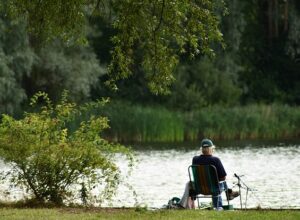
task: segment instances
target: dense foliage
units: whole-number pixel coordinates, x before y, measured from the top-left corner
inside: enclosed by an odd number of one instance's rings
[[[104,199],[109,199],[114,193],[120,181],[120,171],[115,163],[115,157],[117,153],[126,154],[130,166],[132,163],[132,158],[130,152],[127,148],[116,144],[112,144],[103,139],[100,135],[103,130],[108,127],[107,118],[90,116],[86,121],[82,121],[78,127],[72,132],[68,128],[68,124],[77,117],[92,108],[98,107],[104,103],[96,103],[78,107],[75,103],[67,101],[67,97],[65,94],[57,105],[53,105],[45,93],[37,93],[31,100],[31,105],[39,105],[45,102],[38,112],[26,113],[22,119],[18,120],[4,114],[0,126],[0,156],[7,164],[9,169],[3,171],[0,177],[10,181],[12,185],[24,187],[29,193],[30,197],[40,202],[51,202],[59,205],[68,201],[73,202],[80,198],[84,204],[91,201],[96,202],[100,202]],[[94,196],[91,191],[97,187],[97,192]]]
[[[254,0],[245,3],[242,12],[244,16],[245,27],[241,37],[240,54],[239,52],[240,59],[243,69],[239,74],[240,81],[244,87],[244,102],[254,101],[273,102],[283,102],[291,104],[299,104],[300,91],[299,82],[300,64],[299,59],[300,55],[299,50],[299,39],[298,30],[300,19],[300,12],[299,1],[294,0],[286,1],[275,0],[262,1]]]
[[[25,90],[22,85],[24,75],[25,76],[29,76],[31,72],[31,68],[33,64],[34,60],[34,54],[33,50],[29,47],[28,37],[24,35],[25,29],[25,25],[3,18],[5,17],[0,13],[0,113],[6,112],[11,114],[17,111],[22,102],[26,99],[27,95]]]
[[[1,13],[0,18],[0,110],[1,113],[5,112],[11,114],[21,111],[22,105],[27,98],[39,91],[46,91],[54,101],[58,100],[63,90],[67,89],[71,91],[69,95],[71,99],[77,102],[82,102],[88,100],[91,95],[92,88],[98,83],[98,78],[105,73],[105,68],[100,65],[92,48],[87,46],[78,46],[68,47],[58,40],[54,42],[45,44],[42,48],[36,49],[31,46],[29,40],[29,36],[26,30],[26,24],[20,20],[11,21]]]
[[[144,71],[140,67],[135,67],[135,72],[128,80],[117,83],[120,90],[116,94],[100,89],[94,92],[95,97],[100,94],[110,95],[116,98],[129,100],[135,103],[159,104],[171,108],[185,110],[195,109],[205,106],[211,106],[216,104],[228,106],[253,103],[271,103],[276,102],[294,105],[299,105],[299,73],[300,68],[299,57],[299,19],[300,11],[299,2],[294,0],[284,1],[276,0],[248,1],[226,0],[228,13],[225,17],[220,14],[221,19],[220,26],[226,46],[225,50],[216,45],[212,45],[216,54],[215,59],[210,59],[206,56],[201,55],[192,60],[187,56],[181,55],[179,64],[174,72],[175,81],[171,87],[171,94],[161,97],[154,96],[146,88],[145,80],[140,73]],[[97,38],[92,38],[91,42],[107,39],[111,35],[103,35]],[[104,47],[94,44],[98,51],[103,51]],[[104,30],[109,34],[112,29]],[[102,24],[99,28],[108,27]],[[99,52],[97,56],[102,57]]]
[[[53,100],[57,101],[63,88],[70,90],[70,98],[76,102],[84,102],[106,96],[136,104],[151,105],[159,105],[169,109],[184,111],[197,111],[215,105],[227,107],[257,103],[266,104],[278,103],[296,106],[300,103],[299,75],[300,65],[299,59],[300,55],[299,30],[300,20],[300,3],[296,0],[251,0],[247,1],[225,0],[227,13],[225,17],[222,1],[167,1],[163,0],[153,1],[130,0],[122,1],[113,0],[97,1],[14,1],[1,0],[0,32],[0,111],[11,114],[26,109],[25,100],[39,90],[47,92]],[[159,92],[166,92],[167,86],[172,93],[162,96],[154,95]],[[88,45],[73,44],[79,39],[85,39]],[[119,88],[115,93],[111,89],[114,84]],[[213,51],[215,58],[210,58]],[[16,14],[21,18],[16,20]],[[226,48],[222,47],[224,41]]]
[[[222,35],[218,28],[218,18],[215,11],[222,4],[209,0],[195,1],[183,0],[174,0],[170,1],[162,0],[153,1],[137,0],[131,0],[121,1],[117,0],[97,1],[69,0],[65,1],[59,0],[29,1],[11,0],[7,5],[7,13],[14,17],[19,16],[23,16],[28,22],[28,28],[34,35],[35,39],[34,45],[39,40],[43,41],[57,37],[70,41],[83,36],[82,27],[84,25],[86,16],[93,16],[93,14],[99,14],[106,17],[106,10],[110,15],[108,21],[116,31],[112,39],[112,52],[111,61],[108,70],[112,76],[108,83],[114,85],[113,81],[122,78],[127,78],[132,72],[132,65],[138,60],[144,71],[150,90],[155,93],[165,93],[173,80],[173,71],[179,59],[178,54],[184,54],[193,57],[200,53],[213,54],[210,44],[215,41],[220,42],[222,39]],[[139,59],[135,59],[138,54]]]

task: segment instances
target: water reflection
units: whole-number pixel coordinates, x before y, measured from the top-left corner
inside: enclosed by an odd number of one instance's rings
[[[233,174],[244,175],[242,179],[253,191],[249,192],[247,203],[248,208],[258,207],[267,208],[300,208],[300,162],[299,158],[300,148],[300,140],[296,141],[262,142],[249,142],[245,141],[241,142],[216,142],[217,147],[215,155],[220,157],[228,175],[227,180],[230,186],[237,190],[237,180]],[[139,161],[133,169],[132,174],[127,181],[135,190],[138,196],[136,201],[131,189],[126,184],[121,185],[116,196],[111,205],[117,207],[126,206],[143,205],[160,208],[172,197],[181,197],[185,184],[189,180],[187,168],[191,164],[193,156],[199,154],[200,152],[198,147],[199,143],[186,143],[184,144],[175,144],[135,146],[136,157]],[[125,174],[127,170],[124,158],[120,158],[118,164]],[[22,198],[23,193],[12,192],[10,198],[14,200]],[[231,202],[236,208],[240,208],[240,200],[237,198]],[[244,204],[246,198],[245,189],[242,189],[242,199]],[[0,164],[1,170],[5,169],[5,164]]]
[[[243,175],[242,180],[253,190],[248,193],[247,207],[278,208],[300,208],[300,160],[298,159],[300,151],[300,145],[296,143],[272,142],[264,142],[260,144],[255,142],[238,144],[238,141],[233,144],[225,143],[217,143],[217,147],[215,155],[221,158],[228,175],[227,180],[231,186],[237,190],[237,180],[233,174]],[[191,144],[185,146],[177,146],[174,148],[164,146],[160,149],[153,145],[149,151],[145,148],[138,147],[137,156],[139,162],[135,168],[129,180],[133,187],[135,188],[138,195],[138,202],[146,205],[150,207],[160,207],[174,196],[181,197],[185,183],[188,179],[187,167],[191,164],[192,157],[199,154],[199,149]],[[131,206],[135,204],[130,195],[132,193],[125,187],[121,187],[114,205],[120,205]],[[235,207],[240,207],[240,202],[238,198],[232,201]],[[246,197],[246,189],[242,189],[242,199],[244,204]]]

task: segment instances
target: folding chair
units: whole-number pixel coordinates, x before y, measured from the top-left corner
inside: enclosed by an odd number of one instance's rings
[[[197,199],[198,204],[198,208],[200,208],[199,198],[210,198],[217,197],[218,199],[222,192],[219,185],[219,181],[216,168],[212,165],[192,165],[188,167],[189,176],[193,192],[193,197]],[[228,194],[227,196],[226,194],[226,198],[229,206]],[[219,202],[220,201],[218,201],[217,206]],[[213,208],[213,203],[212,206]]]

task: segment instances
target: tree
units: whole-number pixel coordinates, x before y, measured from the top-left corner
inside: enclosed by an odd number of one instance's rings
[[[33,50],[30,48],[27,36],[24,33],[26,28],[24,24],[15,21],[11,21],[1,14],[0,17],[0,85],[0,113],[5,112],[11,114],[15,112],[19,109],[21,104],[27,97],[26,92],[22,86],[22,81],[24,76],[29,76],[34,59],[35,55]]]
[[[300,64],[297,59],[299,56],[298,32],[297,28],[299,20],[299,7],[297,1],[288,0],[288,21],[287,18],[287,1],[263,0],[265,1],[254,0],[244,3],[243,14],[245,18],[247,27],[242,33],[242,41],[240,45],[240,60],[244,69],[240,73],[240,80],[245,88],[243,97],[245,102],[254,101],[267,102],[265,103],[276,102],[283,102],[291,104],[299,104],[299,72]]]
[[[33,47],[32,42],[32,35],[28,34],[26,22],[19,18],[12,20],[5,14],[9,1],[1,0],[0,14],[0,113],[5,113],[19,115],[27,99],[40,90],[47,92],[52,99],[56,101],[60,98],[60,95],[64,89],[71,91],[69,96],[73,101],[82,102],[89,100],[90,98],[91,89],[98,83],[98,78],[106,72],[104,67],[100,66],[99,62],[92,48],[86,45],[68,45],[57,39],[50,42],[45,42],[41,47]]]
[[[172,88],[170,96],[165,100],[171,107],[188,111],[194,110],[213,105],[220,105],[224,106],[229,105],[234,105],[238,103],[241,92],[237,85],[237,79],[230,65],[231,57],[223,55],[222,63],[219,59],[211,60],[206,57],[204,57],[199,60],[180,65],[176,73],[177,80]]]
[[[117,144],[110,144],[100,136],[101,131],[109,126],[107,118],[90,116],[86,121],[81,122],[79,127],[72,132],[68,127],[69,123],[81,114],[104,103],[101,102],[78,107],[75,103],[69,102],[65,93],[58,104],[53,106],[47,95],[40,92],[32,98],[31,103],[33,106],[45,102],[40,111],[31,113],[25,113],[24,118],[17,120],[7,115],[3,115],[2,121],[0,125],[0,157],[8,164],[10,169],[1,174],[1,178],[8,178],[13,185],[17,185],[25,187],[32,197],[39,202],[51,202],[55,204],[60,205],[68,199],[81,198],[84,203],[94,200],[90,193],[92,189],[102,184],[106,185],[102,194],[99,188],[96,198],[99,199],[104,198],[109,199],[114,193],[117,186],[120,181],[120,171],[114,161],[116,153],[121,153],[126,155],[130,166],[132,163],[132,156],[129,149]]]
[[[87,46],[84,47],[79,45],[70,47],[65,46],[60,40],[47,44],[35,52],[36,56],[35,64],[34,63],[29,77],[24,78],[24,86],[29,97],[39,91],[44,91],[48,93],[51,98],[55,101],[59,100],[61,92],[68,89],[70,98],[77,103],[81,103],[90,99],[90,94],[92,89],[98,82],[99,77],[106,72],[104,67],[100,66],[99,61],[91,47]]]
[[[37,38],[32,38],[36,44],[37,39],[47,40],[58,36],[68,41],[75,41],[82,38],[82,29],[86,18],[98,13],[102,16],[109,14],[109,19],[116,32],[112,39],[114,45],[112,49],[112,59],[108,69],[112,79],[107,84],[115,85],[114,81],[119,79],[128,77],[132,72],[132,65],[134,64],[137,53],[143,52],[142,60],[140,64],[144,69],[150,90],[155,93],[165,93],[169,85],[173,82],[174,78],[172,73],[178,61],[178,55],[185,53],[192,57],[203,53],[212,55],[213,51],[210,47],[211,42],[222,40],[222,35],[218,28],[218,18],[215,13],[220,5],[220,1],[202,0],[193,1],[187,0],[173,0],[169,1],[163,0],[126,0],[122,1],[114,0],[96,0],[92,1],[76,0],[46,0],[42,1],[36,0],[31,1],[21,0],[11,0],[9,3],[9,14],[23,16],[28,20],[29,29]]]

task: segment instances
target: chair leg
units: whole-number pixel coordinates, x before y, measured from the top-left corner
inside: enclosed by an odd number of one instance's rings
[[[228,190],[224,191],[226,192],[226,197],[228,205],[229,206],[230,205],[229,202],[229,195]]]

